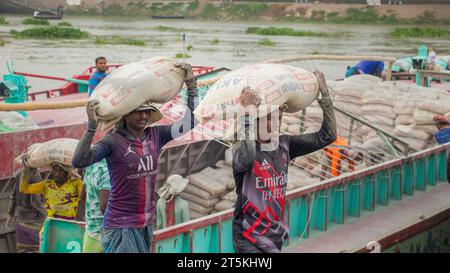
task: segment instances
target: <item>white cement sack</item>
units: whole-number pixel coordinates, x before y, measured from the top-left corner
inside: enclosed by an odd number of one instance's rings
[[[190,184],[188,184],[184,190],[183,192],[185,192],[199,197],[205,199],[209,199],[214,198],[210,193],[194,185]]]
[[[407,115],[401,114],[403,115],[398,115],[395,120],[395,124],[398,125],[409,125],[414,123],[414,119],[412,115]]]
[[[414,138],[419,139],[423,141],[427,141],[430,139],[431,135],[428,133],[418,129],[414,128],[413,125],[397,125],[394,130],[394,134],[398,136],[401,136]]]
[[[414,128],[418,129],[419,130],[423,130],[425,132],[430,133],[428,134],[433,135],[438,131],[436,126],[434,125],[424,125],[414,124]]]
[[[412,100],[407,101],[403,100],[400,100],[396,102],[394,107],[393,109],[394,113],[401,115],[408,115],[408,114],[412,115],[417,107],[417,101],[410,101]]]
[[[197,212],[193,210],[190,210],[190,216],[191,220],[197,219],[203,217],[204,217],[208,214],[202,214]]]
[[[433,120],[433,118],[436,114],[437,113],[427,111],[420,109],[416,109],[414,112],[414,119],[416,124],[435,124]]]
[[[228,162],[225,160],[220,160],[216,162],[215,166],[219,168],[227,169],[231,169],[232,165]]]
[[[288,133],[295,135],[299,135],[300,131],[300,126],[299,124],[297,125],[291,125],[289,126],[287,132],[288,130]]]
[[[355,75],[351,77],[347,78],[342,81],[337,82],[335,87],[333,89],[335,95],[344,95],[362,98],[365,92],[369,90],[377,83],[381,81],[381,79],[377,77],[370,75],[364,74],[359,75]]]
[[[226,186],[212,179],[208,176],[204,174],[200,173],[196,173],[189,176],[189,183],[198,187],[208,192],[212,195],[214,196],[218,196],[223,193],[226,189]]]
[[[289,125],[285,123],[283,123],[280,128],[280,132],[287,132]]]
[[[284,115],[282,119],[282,122],[289,125],[298,124],[300,124],[300,122],[299,118],[294,117],[290,116]]]
[[[450,101],[448,100],[440,100],[436,101],[426,101],[418,104],[418,107],[423,110],[430,112],[432,112],[438,114],[444,114],[450,111]]]
[[[390,118],[394,118],[397,116],[396,115],[393,111],[393,107],[387,105],[379,104],[367,104],[369,105],[364,105],[362,108],[362,113],[366,115],[377,115],[386,117]]]
[[[100,103],[96,111],[98,117],[100,121],[106,121],[115,120],[129,113],[147,101],[159,103],[163,103],[171,100],[178,94],[184,83],[185,71],[175,67],[176,60],[170,58],[158,56],[142,61],[126,64],[113,71],[96,87],[90,99],[91,100],[98,99]]]
[[[362,106],[360,105],[348,103],[336,102],[337,103],[333,103],[336,107],[344,111],[349,112],[351,113],[360,115],[361,113],[361,108]]]
[[[333,99],[333,102],[353,103],[360,105],[362,104],[361,99],[361,97],[356,97],[345,95],[335,95]]]
[[[204,199],[202,198],[186,192],[182,192],[180,195],[183,199],[189,202],[194,202],[206,208],[211,207],[212,207],[221,200],[217,199],[219,198]]]
[[[79,140],[67,138],[59,138],[43,143],[38,143],[30,145],[26,151],[22,155],[17,158],[17,162],[21,162],[21,158],[25,156],[27,157],[28,165],[33,168],[37,168],[48,167],[53,163],[59,163],[68,166],[72,166],[72,161],[75,150]]]
[[[223,169],[219,168],[215,169],[208,167],[204,169],[200,172],[214,179],[222,184],[228,189],[233,189],[235,185],[234,179],[232,175],[232,170],[230,169]]]
[[[214,206],[215,210],[220,211],[222,211],[230,209],[234,207],[235,203],[227,200],[223,200],[221,201]]]
[[[428,145],[428,141],[423,141],[419,139],[406,137],[398,137],[402,140],[408,143],[409,146],[414,149],[419,151],[425,149]]]
[[[387,94],[386,92],[382,93],[378,93],[370,92],[371,93],[366,93],[364,97],[362,99],[362,103],[365,104],[376,104],[387,105],[392,107],[395,105],[396,101],[392,94]]]
[[[319,107],[308,107],[306,110],[306,115],[307,119],[318,120],[322,120],[323,116],[323,110]]]
[[[382,116],[374,115],[365,115],[367,116],[363,116],[371,123],[373,123],[388,126],[394,126],[394,120],[391,118],[386,117]]]
[[[287,112],[296,112],[307,107],[317,98],[319,93],[317,80],[314,74],[305,70],[291,66],[280,64],[257,64],[253,65],[248,65],[227,74],[214,84],[210,89],[197,108],[194,113],[200,119],[214,115],[215,119],[219,120],[225,117],[224,113],[231,109],[234,112],[233,106],[239,105],[239,98],[244,88],[249,87],[255,91],[259,96],[262,105],[268,105],[279,106],[287,103]]]
[[[236,192],[234,190],[230,192],[223,197],[222,200],[226,200],[231,202],[235,202],[237,201],[237,197],[238,197]]]
[[[192,210],[200,214],[204,215],[208,215],[213,209],[213,207],[205,207],[201,205],[194,202],[188,202],[191,210]]]

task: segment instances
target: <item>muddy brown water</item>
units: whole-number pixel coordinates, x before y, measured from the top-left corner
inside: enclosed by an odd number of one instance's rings
[[[16,71],[35,73],[65,77],[80,73],[87,67],[92,64],[95,57],[102,55],[107,57],[110,63],[126,63],[158,55],[173,56],[182,51],[181,33],[187,33],[186,47],[194,47],[187,53],[193,57],[185,60],[194,65],[202,65],[235,69],[241,66],[270,59],[303,54],[330,54],[379,55],[401,57],[416,54],[418,45],[425,44],[436,49],[438,54],[450,54],[450,42],[446,39],[394,39],[387,34],[396,26],[376,25],[347,25],[262,22],[233,22],[186,20],[158,20],[143,18],[118,18],[74,17],[66,16],[63,20],[90,33],[93,37],[118,35],[146,41],[146,47],[123,45],[95,45],[95,38],[80,40],[19,40],[10,38],[8,33],[10,29],[22,30],[32,26],[22,26],[23,16],[4,15],[11,25],[0,26],[0,35],[7,44],[0,48],[0,74],[7,73],[6,62],[14,61]],[[328,33],[330,37],[308,37],[262,36],[244,33],[251,26],[291,27],[297,30],[308,30]],[[328,78],[338,78],[343,76],[347,64],[354,64],[354,62],[339,62],[307,61],[295,64],[310,70],[317,69],[323,70]],[[61,86],[63,82],[33,79],[29,79],[33,92]],[[258,45],[258,41],[266,37],[276,43],[274,47]],[[177,31],[157,31],[156,26],[176,27]],[[217,44],[212,43],[214,39],[220,40]]]

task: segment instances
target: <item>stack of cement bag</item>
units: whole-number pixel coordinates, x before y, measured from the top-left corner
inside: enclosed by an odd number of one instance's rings
[[[366,91],[368,91],[382,79],[368,75],[359,75],[361,76],[347,78],[341,82],[333,82],[330,84],[331,88],[331,92],[333,100],[335,106],[349,112],[359,115],[363,113],[363,103],[362,99]]]
[[[413,149],[420,150],[434,145],[433,134],[436,130],[433,120],[433,116],[437,114],[448,115],[450,118],[450,95],[444,91],[437,89],[418,86],[413,83],[386,81],[382,82],[378,78],[367,75],[357,75],[349,78],[343,81],[331,82],[330,85],[332,90],[334,105],[357,116],[361,116],[371,124],[379,128],[397,136],[409,144]],[[367,141],[376,137],[376,132],[372,130],[366,130],[360,131],[356,130],[355,135],[361,137],[363,141]],[[338,131],[348,128],[348,124],[339,119],[337,121]],[[340,97],[347,91],[352,96],[345,96],[346,102],[340,102]],[[361,98],[356,97],[355,89],[360,89]],[[351,107],[355,105],[358,107]]]
[[[232,174],[231,166],[226,163],[222,163],[217,164],[217,168],[208,167],[199,172],[196,173],[189,176],[189,184],[180,196],[187,201],[190,205],[191,218],[195,219],[224,209],[217,209],[222,207],[231,208],[234,204],[234,203],[230,206],[224,206],[223,201],[224,198],[229,192],[234,190],[235,184]]]

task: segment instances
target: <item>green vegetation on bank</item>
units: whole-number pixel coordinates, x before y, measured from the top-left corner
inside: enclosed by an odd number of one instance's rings
[[[405,27],[407,28],[396,28],[390,33],[393,37],[400,38],[431,38],[446,37],[450,37],[450,29],[434,28],[428,27],[430,28],[409,27]]]
[[[62,27],[72,27],[72,24],[70,22],[64,21],[63,22],[59,22],[57,25],[57,26]]]
[[[183,32],[188,30],[185,29],[177,28],[168,26],[160,25],[157,26],[153,28],[156,30],[162,32]]]
[[[9,24],[5,17],[0,16],[0,25],[5,25]]]
[[[50,25],[49,21],[45,19],[28,18],[27,18],[22,21],[22,24],[27,25]]]
[[[5,43],[1,38],[0,41],[0,47],[5,45]]]
[[[275,46],[276,44],[276,43],[269,39],[265,38],[263,39],[262,39],[258,41],[258,45],[265,46]]]
[[[224,7],[225,12],[230,16],[233,18],[251,18],[261,16],[265,14],[268,9],[269,5],[266,3],[235,3],[231,4],[227,3]]]
[[[302,7],[290,8],[286,5],[264,3],[255,1],[256,2],[237,3],[233,2],[209,3],[195,1],[191,2],[146,2],[142,0],[138,0],[122,5],[115,3],[107,5],[103,11],[102,15],[107,16],[119,16],[148,17],[152,15],[161,16],[185,16],[192,18],[231,20],[253,20],[268,17],[278,21],[303,22],[331,23],[344,24],[371,24],[375,23],[382,24],[443,24],[450,23],[450,18],[437,18],[433,12],[424,10],[422,14],[413,18],[408,19],[398,18],[396,14],[393,10],[388,11],[382,15],[377,7],[352,7],[342,11],[327,12],[323,10],[312,9],[306,6]],[[92,15],[96,16],[100,15],[98,8],[85,8],[81,6],[73,6],[66,9],[66,14],[71,15]],[[356,2],[360,3],[362,0],[355,0]]]
[[[187,54],[181,53],[176,53],[175,58],[179,59],[184,58],[191,58],[191,55],[190,55],[186,53]]]
[[[20,31],[10,30],[13,38],[25,39],[29,38],[34,39],[81,39],[89,37],[89,33],[81,30],[77,28],[52,26],[48,27],[36,27]]]
[[[323,37],[328,35],[325,33],[320,32],[304,31],[295,30],[291,28],[286,28],[268,27],[264,28],[256,27],[251,27],[247,28],[246,33],[251,34],[263,35],[282,36],[292,36],[307,37],[316,36]]]
[[[117,36],[119,35],[114,35],[110,38],[106,37],[96,37],[95,43],[98,44],[107,44],[116,45],[121,44],[125,45],[138,46],[145,46],[145,41],[134,39],[125,37]]]

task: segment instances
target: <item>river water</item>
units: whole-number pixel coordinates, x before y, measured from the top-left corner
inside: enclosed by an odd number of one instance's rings
[[[16,71],[68,77],[81,72],[91,64],[98,55],[106,56],[110,63],[127,63],[158,55],[173,56],[182,50],[181,32],[187,34],[186,46],[193,46],[188,53],[192,57],[185,60],[194,65],[202,65],[235,69],[241,66],[266,60],[294,55],[309,54],[378,55],[399,57],[416,55],[417,47],[423,44],[434,47],[438,55],[450,55],[450,42],[445,39],[393,39],[388,34],[395,26],[377,25],[354,25],[312,24],[268,22],[232,22],[185,20],[158,20],[143,18],[113,18],[73,17],[67,16],[63,19],[91,34],[93,38],[82,40],[18,40],[9,38],[8,33],[10,29],[22,30],[30,27],[20,24],[25,17],[4,15],[11,25],[0,26],[0,35],[7,44],[0,48],[0,74],[7,73],[6,65],[7,61],[14,61]],[[291,27],[297,30],[308,30],[328,33],[329,37],[306,37],[262,36],[244,33],[250,26],[260,26]],[[346,65],[353,62],[308,61],[296,64],[309,70],[317,69],[324,71],[327,78],[337,78],[343,76]],[[145,47],[122,45],[95,45],[95,36],[109,36],[116,35],[143,40],[147,43]],[[29,79],[33,91],[59,87],[63,83],[54,81]],[[274,42],[276,46],[262,46],[257,43],[263,38],[268,38]],[[158,31],[157,26],[173,27],[179,30],[165,31]],[[214,39],[220,40],[217,44],[212,43]]]

